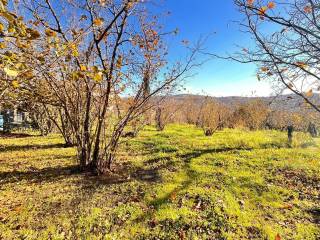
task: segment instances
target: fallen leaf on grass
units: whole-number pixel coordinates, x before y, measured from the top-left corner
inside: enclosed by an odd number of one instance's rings
[[[177,196],[176,192],[173,192],[170,196],[170,200],[173,201],[175,200]]]
[[[291,204],[286,204],[281,207],[283,209],[292,209],[293,207],[293,205]]]
[[[181,229],[178,233],[179,237],[180,240],[184,240],[185,238],[185,232],[182,230]]]

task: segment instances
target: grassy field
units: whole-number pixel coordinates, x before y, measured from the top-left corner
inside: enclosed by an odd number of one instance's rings
[[[285,133],[270,131],[249,132],[238,130],[224,130],[211,137],[204,137],[202,131],[191,126],[170,125],[164,132],[157,132],[152,127],[142,131],[139,137],[125,142],[120,150],[118,172],[109,176],[97,177],[78,172],[76,166],[75,148],[63,148],[62,139],[56,134],[44,138],[40,137],[5,138],[0,140],[0,239],[203,239],[320,239],[320,150],[317,139],[313,140],[306,135],[296,134],[292,149],[287,146]]]

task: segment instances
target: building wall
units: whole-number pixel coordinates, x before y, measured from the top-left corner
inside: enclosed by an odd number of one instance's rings
[[[14,126],[24,125],[28,119],[28,114],[18,110],[17,106],[13,109],[5,109],[5,108],[0,106],[0,131],[7,131],[11,129]]]

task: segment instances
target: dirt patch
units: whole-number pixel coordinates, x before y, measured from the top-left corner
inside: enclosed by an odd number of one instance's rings
[[[309,176],[305,173],[301,171],[285,170],[283,172],[284,180],[287,181],[288,185],[293,185],[297,186],[301,185],[307,188],[316,188],[314,189],[320,190],[320,178],[319,178],[316,176]]]
[[[282,176],[279,178],[275,179],[271,181],[278,185],[294,190],[298,193],[298,196],[300,200],[306,200],[306,199],[314,201],[319,201],[320,197],[320,178],[317,176],[313,175],[309,175],[302,171],[298,171],[287,169],[278,169],[273,175]]]

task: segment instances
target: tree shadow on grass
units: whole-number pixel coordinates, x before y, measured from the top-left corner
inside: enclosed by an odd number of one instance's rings
[[[66,148],[65,144],[61,143],[56,143],[58,144],[40,145],[35,144],[29,145],[10,145],[4,146],[6,145],[0,145],[0,151],[3,152],[20,151],[25,151],[42,150],[49,149],[62,148]]]
[[[177,152],[178,150],[176,147],[176,146],[169,145],[163,142],[158,143],[154,142],[146,141],[142,141],[143,149],[143,151],[140,151],[139,154],[141,156],[146,156],[158,153],[164,153],[173,154]]]
[[[202,149],[196,150],[186,154],[177,154],[176,151],[171,153],[173,155],[167,156],[163,156],[150,159],[145,162],[145,166],[142,168],[137,168],[131,172],[133,177],[138,180],[142,180],[150,182],[157,182],[161,181],[161,177],[159,172],[164,169],[174,172],[176,170],[175,163],[172,158],[175,157],[181,159],[183,164],[182,169],[186,171],[189,179],[196,177],[195,172],[191,170],[189,165],[192,159],[200,156],[206,154],[218,153],[229,152],[234,152],[242,150],[249,151],[253,150],[253,148],[224,148],[218,149],[220,148],[214,149]],[[182,184],[182,189],[186,187],[192,183],[188,181]],[[167,196],[169,198],[171,194]]]
[[[106,185],[122,183],[127,182],[134,180],[149,182],[157,182],[161,180],[158,170],[162,167],[147,169],[134,167],[130,164],[124,164],[123,166],[119,167],[115,173],[111,172],[101,176],[97,176],[89,172],[85,172],[81,171],[78,165],[62,166],[48,167],[39,169],[31,166],[27,170],[23,171],[16,170],[10,171],[6,171],[0,172],[0,183],[3,184],[18,183],[22,181],[26,181],[29,183],[45,183],[58,181],[70,177],[75,176],[79,176],[80,181],[84,181],[86,185],[90,182],[94,185]],[[53,156],[53,159],[57,160],[67,158],[64,156]],[[71,159],[74,157],[68,157]]]
[[[186,175],[186,179],[184,181],[180,182],[178,186],[164,195],[155,199],[148,203],[151,211],[147,211],[135,219],[135,223],[139,223],[149,221],[150,227],[154,226],[154,213],[160,209],[171,201],[175,201],[176,196],[187,191],[199,178],[200,180],[203,173],[197,171],[192,168],[191,164],[193,160],[207,154],[230,153],[236,153],[240,151],[252,151],[258,149],[266,149],[270,147],[266,145],[259,148],[245,147],[224,147],[220,148],[198,149],[194,150],[184,154],[176,154],[175,157],[181,159],[182,165],[179,169],[183,171]],[[157,159],[152,159],[146,163],[153,164],[157,163]],[[170,162],[170,157],[161,158],[159,158],[159,161],[168,160],[166,161]],[[257,186],[258,189],[257,192],[261,191],[260,186]],[[203,196],[195,196],[195,200],[197,197],[201,198]]]
[[[27,171],[19,171],[13,170],[15,171],[0,172],[0,183],[2,184],[17,183],[22,181],[26,181],[29,183],[39,183],[52,182],[57,181],[66,177],[71,176],[76,174],[80,174],[80,172],[78,166],[72,165],[74,166],[68,166],[64,167],[60,166],[56,167],[49,167],[41,169],[32,168]]]
[[[88,172],[81,172],[77,165],[71,165],[73,166],[61,167],[63,166],[53,167],[49,167],[41,169],[30,167],[28,171],[18,171],[16,170],[12,171],[0,172],[0,183],[3,184],[17,183],[22,181],[26,181],[29,183],[45,183],[58,181],[72,176],[80,176],[81,181],[91,181],[94,185],[101,184],[105,185],[121,183],[130,181],[133,179],[144,181],[156,181],[160,179],[159,174],[155,170],[135,169],[135,171],[132,171],[132,178],[127,175],[119,174],[108,174],[101,176],[97,176],[92,174]]]
[[[320,208],[315,208],[317,207],[313,208],[307,211],[307,213],[309,213],[312,217],[314,219],[312,219],[314,223],[320,225]]]
[[[195,181],[199,178],[201,173],[197,173],[196,171],[192,169],[190,165],[192,160],[202,156],[206,154],[223,153],[231,152],[242,151],[244,150],[249,151],[253,150],[253,148],[232,148],[228,147],[224,148],[204,149],[202,149],[196,150],[185,154],[177,155],[177,158],[180,158],[183,163],[182,170],[186,173],[187,177],[187,179],[180,184],[181,185],[177,187],[162,197],[158,198],[149,203],[156,209],[159,209],[162,205],[168,202],[173,194],[177,194],[182,191],[186,190]]]
[[[25,133],[14,133],[6,132],[8,133],[4,132],[0,132],[0,138],[23,138],[30,137],[34,137],[34,135],[32,135]]]

